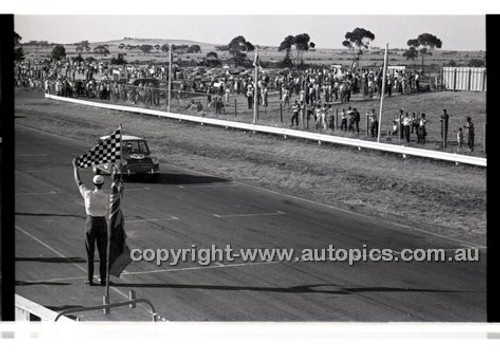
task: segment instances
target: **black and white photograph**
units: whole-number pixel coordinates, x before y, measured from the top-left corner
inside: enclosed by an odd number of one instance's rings
[[[15,321],[140,322],[188,322],[487,323],[486,148],[487,120],[486,15],[346,15],[78,15],[14,15],[15,163],[14,167]]]

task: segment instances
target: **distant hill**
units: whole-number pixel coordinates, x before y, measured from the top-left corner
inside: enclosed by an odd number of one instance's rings
[[[126,38],[116,40],[112,40],[97,42],[91,42],[90,45],[107,45],[111,47],[117,47],[121,44],[130,45],[143,45],[147,44],[152,45],[162,45],[167,43],[177,45],[199,45],[202,51],[208,52],[214,50],[216,46],[221,44],[213,44],[189,40],[175,39],[166,39],[140,38],[136,38],[124,37]]]

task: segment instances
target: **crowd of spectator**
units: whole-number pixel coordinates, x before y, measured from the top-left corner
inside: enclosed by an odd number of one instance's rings
[[[291,126],[299,126],[299,118],[307,129],[312,127],[321,130],[335,129],[339,123],[341,131],[360,134],[361,113],[354,107],[343,108],[338,117],[333,104],[351,102],[352,95],[357,94],[359,100],[380,97],[382,89],[382,68],[364,68],[355,71],[335,65],[321,68],[266,70],[260,68],[259,80],[255,84],[252,69],[243,70],[227,69],[180,68],[174,65],[172,72],[172,99],[185,100],[184,109],[198,113],[205,108],[218,114],[225,113],[233,98],[242,97],[248,109],[253,109],[255,95],[259,105],[268,106],[272,97],[273,102],[278,102],[291,110]],[[43,88],[45,92],[65,97],[79,97],[112,101],[118,103],[142,104],[157,107],[167,103],[168,93],[168,66],[163,64],[137,65],[114,65],[101,61],[34,61],[26,60],[15,65],[15,85],[22,87]],[[426,126],[428,122],[425,113],[406,112],[401,110],[399,115],[393,122],[392,130],[384,132],[388,139],[395,135],[408,142],[416,139],[417,143],[425,144],[427,135]],[[388,70],[385,85],[385,92],[389,97],[394,94],[408,94],[420,90],[420,73],[402,68]],[[378,137],[378,121],[375,109],[364,112],[367,120],[367,134],[373,138]],[[465,125],[462,130],[457,131],[457,142],[460,148],[464,141],[463,131],[466,130],[473,140],[473,129]],[[445,110],[445,139],[448,133],[447,115]],[[473,143],[468,136],[468,147],[473,151]]]
[[[255,88],[261,105],[268,105],[270,94],[287,106],[294,97],[307,104],[320,101],[327,103],[339,101],[350,102],[352,94],[360,94],[364,98],[369,99],[380,94],[382,85],[382,70],[366,68],[354,71],[336,65],[320,68],[272,70],[262,70],[257,83],[253,82],[253,70],[219,69],[204,69],[195,67],[181,68],[174,65],[172,72],[172,79],[175,83],[175,89],[181,94],[192,93],[221,96],[227,105],[230,96],[244,95],[253,99]],[[47,87],[57,94],[71,94],[78,90],[77,85],[85,87],[89,84],[94,87],[103,84],[102,90],[106,90],[114,81],[122,85],[136,79],[155,79],[161,82],[166,82],[168,78],[168,67],[164,64],[134,65],[114,65],[101,61],[72,61],[26,60],[16,64],[15,71],[16,85],[26,87]],[[386,93],[389,97],[395,92],[399,94],[406,94],[419,90],[419,73],[404,69],[390,70],[386,78]]]

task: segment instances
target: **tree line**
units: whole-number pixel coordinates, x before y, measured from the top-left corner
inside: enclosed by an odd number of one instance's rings
[[[247,65],[252,63],[246,54],[253,51],[257,48],[242,35],[237,35],[226,45],[215,46],[215,51],[209,51],[203,59],[208,66],[219,66],[221,62],[216,51],[229,53],[233,64],[237,65]],[[306,32],[294,35],[287,35],[278,46],[278,51],[286,53],[279,64],[283,67],[301,66],[304,62],[304,53],[311,49],[315,49],[316,45]],[[408,60],[416,60],[420,58],[420,65],[423,70],[426,57],[431,56],[434,50],[442,48],[442,40],[432,33],[421,33],[416,38],[412,38],[407,41],[407,48],[402,55]],[[358,27],[345,33],[344,39],[341,44],[351,51],[353,62],[359,64],[360,58],[370,47],[371,42],[375,39],[375,34],[367,29]],[[149,44],[135,45],[120,43],[117,49],[124,50],[138,50],[145,54],[155,51],[166,53],[170,51],[177,54],[196,53],[201,53],[201,48],[198,44],[186,45],[178,45],[166,43],[153,45]],[[79,55],[79,60],[83,60],[80,55],[84,52],[88,53],[92,50],[96,56],[106,57],[111,54],[107,44],[99,44],[92,49],[88,39],[74,44]],[[24,60],[24,54],[21,43],[22,38],[15,32],[15,55],[16,61]],[[58,44],[52,49],[51,58],[55,60],[60,60],[66,57],[66,51],[64,45]],[[32,41],[23,45],[49,45],[47,41]],[[120,52],[113,61],[122,63],[126,62]],[[475,59],[469,63],[475,66],[484,65],[484,61]]]

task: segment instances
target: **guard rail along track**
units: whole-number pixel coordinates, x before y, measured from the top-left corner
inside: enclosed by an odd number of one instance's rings
[[[90,106],[114,110],[158,116],[179,120],[189,121],[197,123],[244,130],[299,138],[316,141],[320,143],[324,142],[360,148],[400,154],[404,156],[414,156],[463,164],[485,167],[487,166],[487,159],[485,158],[443,152],[376,142],[333,136],[284,128],[245,123],[173,113],[143,108],[118,105],[101,103],[57,96],[45,94],[45,98],[71,103],[75,103]]]

